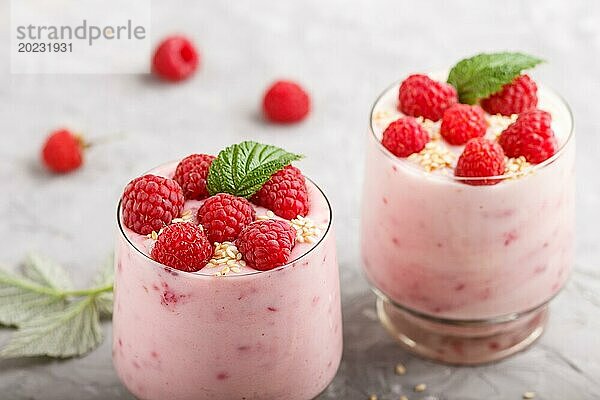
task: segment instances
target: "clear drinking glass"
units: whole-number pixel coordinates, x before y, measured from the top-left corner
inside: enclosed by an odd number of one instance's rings
[[[220,276],[199,272],[191,273],[172,269],[151,259],[130,240],[122,223],[119,204],[117,219],[118,227],[115,256],[115,301],[113,321],[113,362],[121,381],[139,399],[290,399],[307,400],[317,396],[333,379],[340,362],[342,351],[342,329],[338,266],[329,202],[325,199],[329,212],[329,223],[318,243],[306,253],[288,264],[269,271]]]
[[[547,106],[554,111],[553,119],[560,119],[558,136],[566,139],[553,157],[533,167],[531,173],[514,179],[505,179],[497,185],[479,186],[464,184],[469,179],[428,173],[405,160],[392,155],[380,142],[380,129],[374,127],[372,110],[367,153],[362,208],[361,247],[364,272],[377,296],[377,310],[381,323],[404,347],[422,356],[453,364],[475,364],[497,360],[523,349],[542,334],[547,317],[548,302],[563,288],[573,264],[574,244],[575,141],[572,116],[567,104],[553,92],[540,87],[540,108]],[[384,93],[398,87],[398,82]]]

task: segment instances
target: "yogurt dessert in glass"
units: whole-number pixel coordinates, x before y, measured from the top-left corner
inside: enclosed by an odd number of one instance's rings
[[[336,373],[342,355],[342,334],[338,269],[330,205],[322,191],[289,162],[298,158],[274,147],[245,142],[222,151],[217,158],[205,155],[192,155],[181,161],[163,165],[132,181],[126,188],[119,206],[115,269],[115,305],[113,321],[113,361],[121,381],[138,399],[312,399],[325,389]],[[244,175],[256,178],[257,166],[262,166],[263,182],[252,179],[254,187],[244,186]],[[235,182],[228,180],[227,172],[238,168]],[[237,194],[215,194],[223,188]],[[232,165],[234,159],[245,163]],[[252,169],[239,169],[239,164]]]
[[[477,364],[500,359],[523,349],[542,334],[547,317],[548,302],[563,288],[573,264],[574,248],[574,168],[575,146],[572,115],[564,100],[547,88],[538,85],[527,75],[518,75],[494,93],[472,105],[459,104],[465,97],[473,104],[473,99],[461,94],[460,78],[450,79],[458,88],[445,83],[448,73],[413,75],[385,90],[372,108],[362,209],[361,246],[364,272],[377,296],[377,311],[382,324],[404,347],[419,355],[453,364]]]

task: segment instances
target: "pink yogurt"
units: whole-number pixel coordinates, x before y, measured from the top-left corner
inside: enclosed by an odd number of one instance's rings
[[[113,361],[120,379],[135,396],[141,399],[310,399],[318,395],[331,382],[338,368],[342,352],[342,331],[338,265],[329,203],[318,187],[307,180],[311,208],[308,218],[324,227],[322,236],[315,244],[297,243],[288,264],[270,271],[260,272],[247,267],[237,274],[215,276],[216,270],[201,270],[195,273],[187,273],[166,267],[148,258],[151,241],[127,229],[119,222],[120,231],[117,236],[116,259],[115,307],[113,321]],[[171,177],[176,165],[172,163],[156,169],[151,173]],[[196,210],[202,202],[188,201],[185,208]],[[265,210],[257,207],[257,215],[265,214]]]
[[[452,171],[427,173],[419,166],[408,160],[395,157],[380,144],[381,135],[387,124],[372,123],[372,134],[369,138],[363,199],[361,241],[364,270],[369,281],[380,293],[401,306],[433,317],[464,320],[490,319],[531,310],[549,301],[564,285],[573,264],[574,242],[574,164],[575,146],[572,130],[572,118],[566,104],[555,94],[541,87],[539,91],[539,108],[549,111],[553,118],[553,128],[562,148],[555,156],[532,169],[532,173],[513,180],[505,180],[494,186],[471,186],[454,178]],[[396,109],[398,85],[394,85],[379,98],[371,115],[388,115],[390,121],[402,116]],[[463,147],[446,147],[459,155]]]

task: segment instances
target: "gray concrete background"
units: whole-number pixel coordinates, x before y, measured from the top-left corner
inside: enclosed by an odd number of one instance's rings
[[[8,1],[0,2],[0,52],[0,180],[0,262],[15,266],[29,250],[37,250],[65,264],[82,286],[113,247],[115,203],[125,182],[156,164],[195,152],[213,152],[229,143],[249,139],[273,143],[307,155],[300,167],[323,187],[333,203],[342,275],[345,328],[345,357],[335,381],[319,399],[363,399],[376,392],[380,399],[397,399],[404,389],[410,398],[457,400],[484,399],[519,399],[524,390],[536,390],[538,399],[600,399],[600,181],[597,168],[600,149],[600,79],[600,3],[593,1],[377,1],[197,1],[173,0],[166,2],[153,1],[153,38],[172,32],[184,32],[197,42],[203,57],[202,69],[193,80],[182,85],[163,85],[145,76],[10,75],[8,59]],[[465,56],[486,50],[524,50],[549,60],[534,75],[557,90],[569,101],[575,114],[578,145],[578,248],[576,269],[565,291],[553,302],[549,329],[535,347],[502,363],[475,368],[452,368],[415,359],[397,347],[375,320],[374,301],[360,273],[358,249],[358,212],[368,111],[379,91],[407,72],[444,68]],[[0,363],[0,399],[131,399],[112,370],[109,340],[85,358],[66,361],[21,360]],[[83,170],[65,177],[48,176],[37,163],[39,145],[49,130],[66,124],[92,138],[124,131],[126,139],[90,150]],[[298,78],[311,92],[315,108],[307,122],[284,128],[263,124],[257,111],[261,93],[269,82],[278,77]],[[393,376],[393,366],[398,360],[406,363],[410,372],[404,377]],[[426,396],[411,394],[413,384],[428,383]],[[0,330],[0,344],[8,338],[9,330]],[[105,333],[110,336],[110,323],[104,323]]]

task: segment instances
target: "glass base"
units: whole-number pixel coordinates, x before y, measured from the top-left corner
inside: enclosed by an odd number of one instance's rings
[[[461,321],[439,320],[422,315],[417,315],[399,307],[382,296],[377,297],[377,313],[381,322],[388,332],[406,349],[420,356],[444,363],[459,365],[474,365],[492,362],[502,359],[523,350],[540,337],[544,330],[548,315],[547,304],[528,313],[517,315],[513,320],[500,322],[488,321]]]

